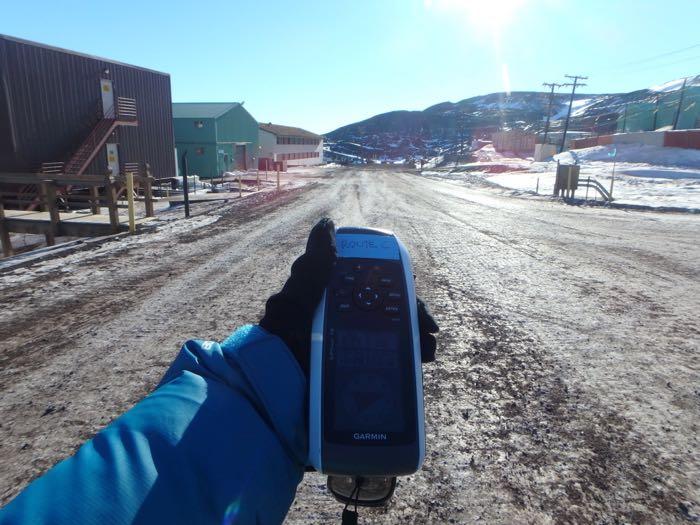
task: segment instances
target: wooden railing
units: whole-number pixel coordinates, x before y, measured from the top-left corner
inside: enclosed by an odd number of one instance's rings
[[[19,185],[19,191],[1,191],[0,196],[0,210],[15,208],[24,209],[28,204],[37,203],[41,210],[49,213],[50,220],[45,232],[47,245],[54,245],[55,237],[61,233],[60,208],[66,208],[69,202],[82,202],[87,204],[93,214],[100,214],[102,206],[107,208],[111,230],[116,233],[120,228],[120,221],[118,211],[118,190],[125,184],[126,176],[122,175],[115,177],[107,176],[59,174],[0,174],[0,183]],[[146,169],[146,175],[137,175],[133,178],[143,190],[145,209],[145,216],[150,217],[154,216],[154,205],[152,191],[153,178]],[[5,256],[11,255],[12,249],[9,239],[9,232],[4,214],[0,214],[0,235]],[[73,187],[73,193],[61,193],[65,187]],[[76,189],[88,189],[88,194],[76,193]],[[30,193],[21,190],[31,186],[36,188]]]

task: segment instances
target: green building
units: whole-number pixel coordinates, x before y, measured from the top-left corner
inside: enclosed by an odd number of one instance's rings
[[[187,151],[188,169],[190,175],[197,175],[203,178],[215,178],[227,171],[248,169],[256,164],[256,153],[258,149],[258,123],[240,103],[173,103],[173,124],[179,167],[182,173],[182,155]]]

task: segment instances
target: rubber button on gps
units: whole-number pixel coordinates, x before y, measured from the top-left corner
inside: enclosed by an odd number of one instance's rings
[[[389,315],[394,316],[398,315],[400,312],[400,307],[397,305],[385,305],[384,310],[385,314]]]
[[[361,308],[369,310],[373,309],[378,306],[380,300],[380,296],[378,292],[372,288],[368,286],[355,290],[354,295],[355,301]]]
[[[351,304],[348,302],[342,302],[337,304],[337,310],[340,312],[346,312],[351,310],[352,308]]]
[[[391,277],[380,277],[379,280],[379,284],[384,287],[392,286],[394,281]]]

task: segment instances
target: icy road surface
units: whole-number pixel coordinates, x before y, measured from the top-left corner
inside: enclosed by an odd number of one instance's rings
[[[222,339],[238,325],[259,319],[266,298],[280,288],[311,227],[320,216],[331,215],[339,225],[359,224],[393,229],[406,243],[414,258],[419,293],[430,304],[441,327],[437,362],[425,366],[427,453],[423,470],[401,481],[388,509],[360,511],[362,523],[537,523],[690,522],[700,516],[700,381],[698,313],[700,306],[700,220],[697,216],[572,207],[548,200],[512,198],[481,188],[423,178],[395,171],[341,169],[304,172],[308,186],[214,210],[161,231],[103,245],[99,252],[82,252],[0,276],[0,479],[2,502],[8,502],[26,483],[61,459],[152,389],[184,340],[191,337]],[[291,523],[339,523],[341,507],[325,493],[323,477],[307,474],[287,521]]]

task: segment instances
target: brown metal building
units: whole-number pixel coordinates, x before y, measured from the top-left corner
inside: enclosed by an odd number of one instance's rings
[[[170,78],[168,74],[6,36],[0,34],[0,173],[36,172],[47,166],[55,170],[74,175],[90,174],[101,175],[129,170],[143,172],[145,163],[150,164],[151,174],[157,179],[175,176],[174,141],[171,107]]]

